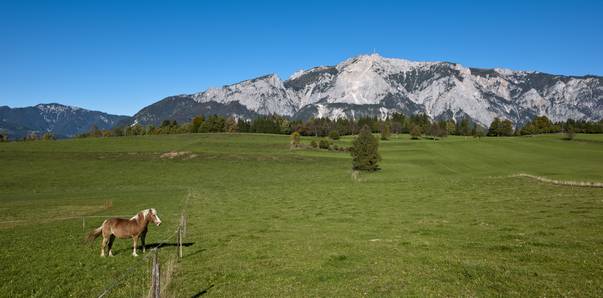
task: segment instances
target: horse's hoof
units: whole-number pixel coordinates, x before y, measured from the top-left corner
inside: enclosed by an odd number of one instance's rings
[[[139,255],[137,254],[133,254],[134,257],[137,257]]]

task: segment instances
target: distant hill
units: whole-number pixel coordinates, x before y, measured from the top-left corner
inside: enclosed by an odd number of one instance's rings
[[[5,106],[0,106],[0,130],[8,133],[10,139],[19,139],[31,132],[41,133],[48,132],[52,132],[59,138],[72,137],[82,133],[88,131],[92,125],[96,125],[100,129],[110,129],[119,122],[127,120],[128,116],[113,115],[97,111],[86,110],[86,109],[54,103],[40,104],[32,107],[12,108]]]

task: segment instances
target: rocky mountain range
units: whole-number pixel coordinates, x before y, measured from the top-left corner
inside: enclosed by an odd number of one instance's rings
[[[11,108],[0,105],[0,131],[8,132],[10,138],[21,138],[31,131],[41,133],[52,130],[58,137],[71,137],[89,130],[93,124],[100,129],[108,129],[117,125],[158,125],[164,120],[175,120],[186,123],[196,115],[220,115],[248,119],[261,115],[275,114],[298,119],[326,117],[331,118],[373,116],[384,118],[394,113],[414,114],[423,113],[434,119],[460,119],[468,115],[474,122],[487,127],[495,117],[508,119],[521,126],[536,116],[545,115],[555,122],[570,119],[596,121],[603,119],[603,76],[574,76],[556,75],[530,71],[517,71],[499,68],[489,69],[472,68],[449,62],[416,62],[407,60],[386,58],[373,54],[354,57],[333,66],[321,66],[299,71],[284,80],[272,74],[197,93],[171,96],[145,107],[132,117],[115,115],[52,103],[23,108]]]
[[[92,111],[81,108],[63,105],[55,103],[39,104],[33,107],[15,108],[11,108],[7,106],[0,106],[0,131],[4,131],[12,139],[19,139],[31,132],[41,134],[47,132],[52,132],[59,138],[72,137],[88,131],[94,124],[100,129],[110,129],[121,121],[126,121],[131,117],[125,116],[113,115],[97,111]]]
[[[520,125],[539,115],[545,115],[555,122],[568,119],[599,120],[603,118],[603,76],[568,76],[498,68],[492,69],[472,68],[449,62],[416,62],[407,60],[386,58],[373,54],[354,57],[333,66],[321,66],[297,72],[284,81],[274,74],[263,76],[218,88],[212,88],[199,93],[171,96],[144,108],[133,116],[127,123],[157,124],[166,119],[188,121],[194,116],[215,114],[245,118],[251,118],[258,115],[276,114],[299,119],[307,119],[311,117],[352,118],[368,115],[383,118],[396,112],[408,114],[424,113],[434,119],[471,117],[475,122],[487,126],[496,117],[508,119]]]

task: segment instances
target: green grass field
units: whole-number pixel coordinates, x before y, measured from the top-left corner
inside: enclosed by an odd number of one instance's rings
[[[289,150],[288,136],[242,134],[196,134],[10,143],[0,143],[0,296],[72,297],[95,297],[113,285],[112,297],[142,297],[149,287],[149,261],[141,257],[131,257],[130,240],[116,240],[113,258],[99,258],[99,238],[92,246],[82,243],[85,233],[101,224],[103,218],[88,217],[84,232],[81,216],[132,215],[142,209],[156,207],[164,223],[159,228],[151,225],[147,241],[151,245],[167,238],[170,245],[183,208],[189,216],[184,258],[171,266],[176,247],[168,245],[159,249],[164,271],[172,268],[165,296],[190,297],[204,292],[204,296],[490,296],[603,296],[603,189],[552,185],[510,175],[524,173],[562,180],[603,182],[603,135],[578,135],[574,141],[563,141],[560,135],[480,139],[453,137],[440,141],[424,140],[412,141],[405,135],[381,142],[382,170],[352,179],[350,153],[309,150]],[[170,151],[191,151],[195,157],[164,159],[160,155]],[[337,143],[350,145],[352,139],[347,137]],[[103,208],[106,200],[112,201],[112,209]]]

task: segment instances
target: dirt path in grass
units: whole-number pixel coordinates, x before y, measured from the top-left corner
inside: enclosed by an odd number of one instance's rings
[[[509,177],[526,177],[537,180],[543,182],[558,185],[575,186],[584,187],[588,187],[603,188],[603,183],[599,182],[579,181],[570,181],[550,179],[549,178],[523,173],[520,173],[512,175]]]

